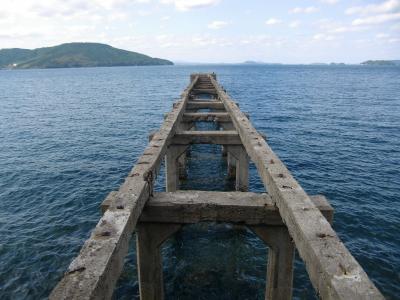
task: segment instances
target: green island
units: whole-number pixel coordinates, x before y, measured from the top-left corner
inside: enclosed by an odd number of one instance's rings
[[[96,43],[66,43],[57,46],[51,47],[38,48],[33,50],[16,48],[6,49],[0,49],[0,68],[7,69],[21,69],[44,68],[60,68],[83,67],[98,67],[121,66],[138,66],[161,65],[173,65],[173,62],[163,59],[155,58],[139,53],[115,48],[106,44]]]
[[[400,66],[400,60],[369,60],[364,62],[360,63],[363,65],[383,66]]]

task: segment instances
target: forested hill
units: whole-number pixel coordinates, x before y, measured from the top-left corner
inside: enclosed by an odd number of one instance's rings
[[[365,65],[384,66],[400,66],[400,60],[369,60],[362,63],[360,64]]]
[[[16,48],[0,50],[0,68],[15,68],[19,69],[40,68],[58,68],[81,67],[120,66],[135,66],[158,65],[173,65],[172,62],[164,59],[154,58],[143,54],[115,48],[106,44],[94,43],[68,43],[52,47],[38,48],[33,50]]]

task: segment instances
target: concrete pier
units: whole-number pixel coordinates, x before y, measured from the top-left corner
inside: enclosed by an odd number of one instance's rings
[[[141,299],[164,299],[161,248],[163,242],[187,224],[202,222],[224,222],[249,227],[268,247],[267,283],[265,289],[265,299],[287,300],[292,298],[294,253],[296,248],[304,263],[316,293],[322,299],[384,299],[381,294],[332,228],[333,210],[324,196],[311,196],[307,194],[267,143],[265,135],[260,134],[252,125],[248,115],[242,112],[237,104],[218,83],[216,74],[191,74],[190,83],[173,106],[172,111],[165,115],[164,122],[159,130],[149,135],[149,144],[119,189],[110,193],[101,205],[102,217],[60,281],[50,295],[50,299],[111,299],[117,281],[121,273],[132,235],[136,230],[139,286]],[[180,191],[180,180],[186,178],[186,157],[192,144],[216,144],[222,146],[228,166],[228,176],[235,179],[235,192],[195,191]],[[249,193],[249,165],[250,159],[254,164],[267,193]],[[153,192],[154,181],[164,159],[165,163],[165,192]],[[196,130],[196,122],[214,122],[219,130]]]

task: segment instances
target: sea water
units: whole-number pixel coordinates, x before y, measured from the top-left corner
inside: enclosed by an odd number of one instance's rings
[[[387,299],[400,298],[400,205],[399,201],[400,175],[400,68],[361,66],[233,66],[204,65],[197,66],[129,67],[0,71],[0,299],[45,299],[63,275],[72,259],[76,256],[100,217],[99,205],[109,192],[118,188],[146,146],[148,133],[159,128],[164,116],[189,82],[191,72],[216,72],[220,82],[244,112],[248,112],[254,126],[268,137],[268,142],[309,195],[324,194],[335,209],[333,228]],[[166,299],[263,299],[265,287],[267,248],[254,234],[245,228],[222,224],[205,223],[187,226],[164,244],[163,251]],[[232,182],[226,179],[226,163],[221,158],[220,146],[194,146],[189,163],[188,178],[183,185],[185,189],[232,190]],[[114,295],[116,299],[138,299],[137,270],[135,260],[135,237]],[[295,265],[294,298],[299,299],[314,299],[315,295],[302,262],[297,257]],[[265,191],[252,164],[250,174],[250,191]],[[163,190],[163,174],[158,178],[157,189]]]

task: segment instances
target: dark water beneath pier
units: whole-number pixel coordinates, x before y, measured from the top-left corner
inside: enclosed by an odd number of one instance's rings
[[[164,113],[170,110],[172,103],[186,86],[191,72],[217,72],[219,80],[244,111],[249,112],[254,126],[268,136],[269,143],[309,194],[325,194],[335,209],[335,230],[378,287],[389,300],[400,298],[400,129],[400,68],[371,67],[291,66],[175,66],[9,71],[0,71],[0,299],[45,299],[79,250],[100,216],[99,205],[109,191],[117,189],[147,143],[147,134],[160,126]],[[263,299],[266,268],[266,247],[248,230],[224,224],[200,224],[186,227],[166,243],[163,250],[167,299]],[[190,163],[189,179],[184,188],[222,190],[231,188],[232,183],[224,180],[226,169],[218,146],[196,146]],[[132,299],[138,296],[134,243],[115,295],[117,299]],[[303,265],[296,261],[294,295],[296,299],[314,299],[314,294]],[[250,171],[251,191],[264,191],[253,165]]]

